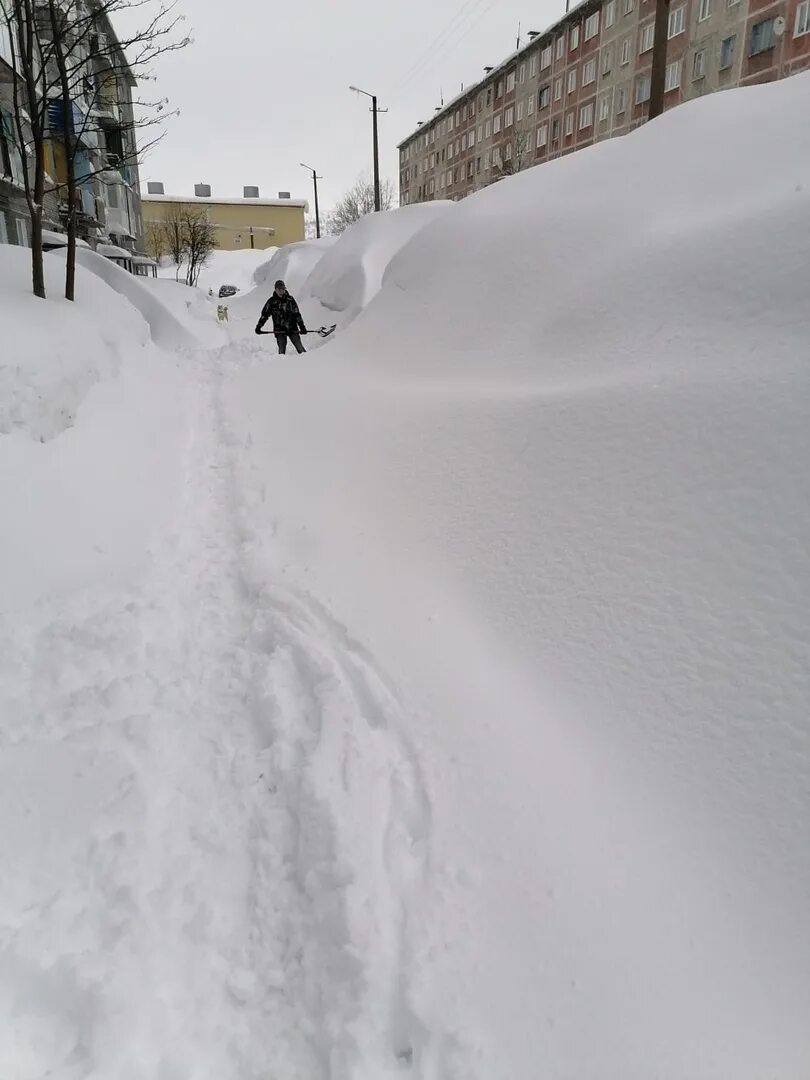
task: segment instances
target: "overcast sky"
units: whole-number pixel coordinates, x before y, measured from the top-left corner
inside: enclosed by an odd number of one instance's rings
[[[446,100],[477,79],[485,65],[494,65],[514,49],[519,20],[523,31],[543,29],[563,13],[565,5],[547,0],[335,0],[179,0],[196,40],[186,51],[159,60],[157,91],[182,113],[170,123],[165,141],[147,157],[141,171],[142,181],[163,180],[167,194],[191,194],[195,182],[211,183],[215,196],[241,195],[244,184],[256,184],[267,197],[287,189],[295,196],[310,197],[311,183],[299,162],[309,163],[322,174],[322,206],[327,210],[359,173],[372,167],[372,129],[369,102],[348,91],[351,83],[378,94],[380,106],[391,110],[380,118],[381,171],[395,182],[397,177],[396,144],[422,120],[428,120],[443,93]]]

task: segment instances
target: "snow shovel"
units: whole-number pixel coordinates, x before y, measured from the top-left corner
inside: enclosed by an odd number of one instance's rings
[[[315,330],[300,331],[299,333],[303,335],[308,334],[316,334],[322,338],[326,338],[336,331],[336,324],[332,324],[330,327],[323,326]],[[262,335],[273,335],[277,336],[281,334],[287,337],[286,332],[266,331],[260,330],[256,332]]]

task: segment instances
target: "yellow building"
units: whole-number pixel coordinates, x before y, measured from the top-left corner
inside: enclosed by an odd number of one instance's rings
[[[260,198],[258,188],[245,188],[244,198],[219,198],[211,196],[211,189],[206,185],[196,185],[194,197],[164,195],[161,184],[149,183],[149,193],[142,196],[142,207],[147,246],[150,228],[174,218],[186,211],[204,209],[215,228],[219,250],[267,249],[305,240],[305,216],[309,206],[307,200],[290,198],[285,192],[275,199]]]

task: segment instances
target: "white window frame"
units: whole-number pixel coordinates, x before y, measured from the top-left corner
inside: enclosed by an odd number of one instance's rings
[[[567,95],[570,95],[576,91],[577,85],[577,71],[575,67],[568,72],[566,89]]]
[[[675,90],[679,88],[681,84],[682,70],[682,61],[679,59],[667,65],[665,73],[665,81],[664,92],[667,93]]]
[[[523,100],[519,100],[516,105],[516,111],[515,115],[517,123],[523,120],[524,112],[525,108]]]
[[[503,126],[505,131],[509,127],[513,126],[514,122],[514,108],[511,106],[505,110],[504,117],[504,122]]]
[[[719,57],[719,71],[726,71],[733,67],[735,46],[737,35],[733,34],[721,39]],[[723,64],[723,47],[726,41],[731,42],[730,55],[727,63]],[[808,4],[808,10],[810,10],[810,1]]]
[[[634,0],[624,0],[623,8],[623,12],[624,16],[628,15],[633,12],[634,6]]]
[[[556,47],[556,58],[560,59],[563,57],[565,49],[565,34],[564,32],[557,38]]]
[[[594,104],[592,102],[580,108],[579,117],[579,130],[581,131],[593,126],[594,114]]]
[[[551,86],[545,86],[538,91],[538,109],[548,108],[551,103]],[[548,92],[548,100],[544,103],[542,103],[541,98],[545,92]],[[562,82],[561,78],[557,81]],[[555,100],[559,100],[559,98],[555,98]]]
[[[477,132],[477,140],[480,144],[483,140],[483,125],[478,125]]]
[[[0,244],[8,244],[9,242],[5,211],[0,210]]]
[[[485,138],[490,138],[492,133],[491,119],[488,118],[485,123]]]
[[[611,27],[615,24],[616,8],[616,0],[609,0],[604,9],[604,26],[606,29]]]
[[[490,169],[491,163],[491,154],[490,150],[486,150],[484,156],[484,170],[486,171]]]
[[[616,114],[618,116],[624,113],[627,107],[627,92],[625,87],[621,87],[617,89]]]
[[[535,111],[535,98],[533,93],[527,98],[526,105],[526,115],[529,116],[533,115]]]
[[[634,99],[634,104],[639,105],[644,104],[650,100],[651,88],[651,81],[650,76],[641,76],[637,78],[635,86]]]
[[[651,22],[640,28],[639,41],[639,56],[653,49],[654,42],[654,22]]]
[[[561,77],[556,78],[554,83],[553,98],[554,102],[560,101],[563,94],[563,78]]]
[[[518,83],[523,84],[526,79],[526,66],[525,62],[520,64],[518,71]]]
[[[592,58],[583,65],[582,78],[582,86],[590,85],[592,83],[596,81],[597,73],[596,62],[596,58]]]
[[[566,114],[564,126],[564,134],[566,138],[574,134],[575,110],[571,110]]]
[[[536,138],[536,149],[542,149],[548,145],[548,123],[546,122],[537,127]]]
[[[515,90],[516,77],[516,73],[513,71],[507,74],[506,79],[506,93],[510,93]]]
[[[21,217],[17,217],[15,220],[16,231],[17,235],[17,241],[20,246],[27,247],[29,246],[27,222]]]
[[[584,31],[584,40],[588,41],[598,34],[599,30],[599,13],[597,10],[585,20]]]
[[[536,76],[538,72],[538,56],[535,52],[530,59],[529,70],[529,77],[531,78]]]
[[[580,26],[577,24],[571,28],[569,38],[570,38],[569,51],[573,51],[579,47],[580,33]]]
[[[698,22],[706,21],[712,15],[712,0],[700,0],[698,16]]]
[[[676,8],[670,10],[668,21],[668,40],[673,38],[684,32],[685,28],[685,23],[686,5],[684,4]]]
[[[610,115],[610,94],[605,94],[600,97],[599,101],[598,122],[601,123],[608,119]]]
[[[611,45],[602,50],[602,60],[601,71],[603,76],[607,76],[610,72],[612,68],[612,57],[613,49]]]
[[[493,118],[493,135],[496,135],[500,133],[501,129],[502,118],[500,113]]]
[[[801,3],[797,7],[794,29],[794,37],[800,37],[810,33],[810,0],[805,0]]]
[[[705,49],[700,49],[695,51],[693,56],[692,73],[692,79],[697,80],[705,77],[706,71],[706,54]]]
[[[541,51],[539,65],[541,71],[551,66],[553,58],[553,47],[550,43]]]
[[[630,63],[632,51],[632,37],[627,37],[622,42],[620,58],[620,65],[625,66]]]

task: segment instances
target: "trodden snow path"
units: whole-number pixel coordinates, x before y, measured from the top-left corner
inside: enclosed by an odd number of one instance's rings
[[[235,480],[235,441],[220,406],[222,379],[251,350],[235,347],[186,357],[199,387],[185,459],[185,492],[172,533],[155,546],[142,579],[125,589],[100,588],[40,606],[24,625],[0,625],[0,686],[6,689],[0,745],[0,809],[9,826],[0,835],[0,955],[0,1075],[18,1080],[298,1080],[365,1080],[403,1071],[422,1078],[443,1077],[442,1042],[410,1010],[408,988],[417,893],[429,859],[430,814],[417,762],[403,733],[399,703],[370,657],[315,601],[261,577],[251,558],[251,524]]]

